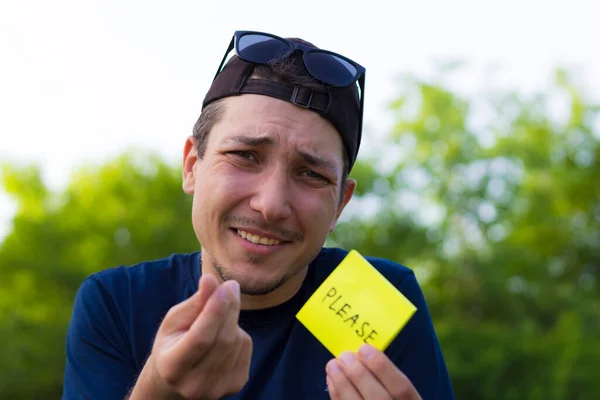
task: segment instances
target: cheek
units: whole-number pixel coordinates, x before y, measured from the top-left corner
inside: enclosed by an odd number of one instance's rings
[[[332,221],[335,216],[337,209],[335,201],[332,200],[332,196],[319,193],[307,193],[306,191],[302,191],[302,193],[298,193],[293,196],[295,207],[301,221],[303,221],[304,228],[313,231],[317,230],[327,232]]]
[[[213,213],[217,212],[226,206],[239,201],[248,196],[249,190],[252,186],[247,174],[242,174],[231,168],[214,168],[202,174],[197,175],[195,191],[196,198],[195,202],[206,208],[204,212]]]

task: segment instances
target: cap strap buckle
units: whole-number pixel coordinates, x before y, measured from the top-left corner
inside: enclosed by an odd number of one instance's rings
[[[290,101],[294,104],[306,108],[310,108],[313,97],[314,92],[312,90],[296,85],[293,90],[292,96]],[[309,94],[307,102],[303,103],[299,97],[303,97],[306,98],[306,92],[309,92]],[[302,93],[299,92],[302,90]]]

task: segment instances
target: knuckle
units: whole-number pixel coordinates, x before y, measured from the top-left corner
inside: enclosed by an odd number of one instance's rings
[[[174,387],[178,385],[180,381],[181,372],[177,365],[173,363],[168,360],[164,360],[159,358],[156,362],[156,370],[158,374],[159,379],[161,379],[169,385]]]
[[[211,347],[214,343],[214,340],[211,339],[205,335],[196,335],[193,341],[196,347],[200,349],[203,349]]]
[[[185,399],[194,399],[198,398],[196,391],[186,387],[179,390],[178,389],[178,394]]]
[[[350,364],[344,365],[344,370],[346,374],[352,381],[356,381],[364,377],[364,371],[365,373],[364,367],[360,367],[362,366],[357,362],[355,362]]]
[[[175,387],[177,386],[179,382],[179,378],[178,374],[171,373],[171,370],[167,372],[162,374],[162,379],[170,386]]]
[[[413,394],[411,389],[408,385],[404,384],[401,384],[396,386],[390,390],[393,399],[402,400],[407,399],[411,399]]]
[[[195,382],[192,384],[188,381],[187,384],[183,384],[176,388],[177,390],[178,395],[184,398],[185,399],[194,399],[198,398],[199,389],[200,387],[199,382]]]
[[[387,360],[383,357],[373,357],[368,363],[369,368],[377,375],[384,372],[387,367]]]
[[[253,345],[252,339],[251,338],[249,334],[248,334],[240,328],[237,329],[239,329],[238,333],[239,332],[238,336],[240,341],[244,347],[252,347]]]
[[[246,337],[242,337],[238,339],[242,347],[246,348],[248,347],[252,347],[252,341],[250,338]]]
[[[170,320],[174,318],[175,318],[178,313],[178,312],[182,307],[182,305],[181,304],[177,304],[169,309],[165,315],[164,319],[163,317],[163,322],[166,321]]]
[[[233,347],[236,343],[236,339],[234,336],[230,335],[221,335],[217,338],[216,342],[217,345],[228,348]]]

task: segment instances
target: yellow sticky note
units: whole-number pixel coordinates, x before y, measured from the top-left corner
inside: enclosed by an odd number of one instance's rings
[[[416,307],[361,255],[356,250],[352,250],[318,288],[297,314],[296,318],[337,358],[343,351],[356,351],[366,342],[384,351],[416,311]]]

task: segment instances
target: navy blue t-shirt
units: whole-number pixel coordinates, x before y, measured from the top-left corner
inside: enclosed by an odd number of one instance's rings
[[[151,351],[155,335],[164,316],[171,307],[190,297],[197,291],[200,272],[200,253],[175,254],[167,258],[143,263],[130,267],[121,266],[93,274],[84,281],[77,294],[66,342],[66,362],[63,399],[124,399],[133,385]],[[298,293],[285,303],[271,308],[261,310],[241,311],[239,324],[253,339],[253,349],[249,381],[240,393],[228,398],[235,399],[329,399],[326,384],[325,365],[333,356],[294,316],[311,295],[348,253],[344,250],[325,247],[309,266],[308,273]],[[407,376],[425,400],[454,398],[448,373],[423,295],[412,271],[404,266],[383,259],[368,257],[366,258],[419,309],[388,348],[386,354]]]

